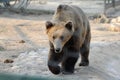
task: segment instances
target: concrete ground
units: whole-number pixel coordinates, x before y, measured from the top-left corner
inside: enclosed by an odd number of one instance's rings
[[[46,36],[45,29],[45,21],[51,19],[52,15],[28,15],[30,14],[25,15],[17,14],[9,12],[2,12],[0,15],[0,72],[4,73],[17,74],[29,75],[49,77],[54,78],[59,78],[62,80],[67,80],[65,79],[72,80],[120,80],[120,64],[120,54],[119,56],[120,50],[120,32],[112,32],[107,30],[106,28],[106,24],[101,24],[95,23],[92,21],[90,21],[91,27],[92,37],[90,51],[90,65],[87,67],[79,67],[78,64],[80,61],[80,59],[76,65],[75,69],[75,73],[70,75],[64,75],[62,74],[58,75],[54,75],[48,70],[47,65],[47,60],[48,52],[49,48],[47,34]],[[8,59],[13,60],[13,63],[6,63],[4,62]]]

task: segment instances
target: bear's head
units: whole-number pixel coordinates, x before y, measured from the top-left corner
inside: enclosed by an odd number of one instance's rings
[[[49,40],[53,45],[54,47],[55,53],[60,53],[62,50],[65,44],[69,41],[72,36],[74,32],[73,23],[71,21],[64,23],[66,22],[54,23],[53,23],[49,21],[47,21],[46,24],[46,32],[48,36]]]

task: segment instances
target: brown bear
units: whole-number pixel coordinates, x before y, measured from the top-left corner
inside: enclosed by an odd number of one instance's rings
[[[89,22],[87,18],[84,13],[79,7],[71,5],[59,5],[57,8],[56,12],[55,12],[53,17],[51,21],[47,21],[46,24],[46,32],[48,36],[49,40],[50,47],[48,61],[48,67],[50,71],[54,74],[59,74],[61,71],[64,74],[69,74],[74,72],[74,68],[77,61],[79,57],[80,52],[81,54],[81,64],[80,62],[79,66],[88,66],[89,64],[89,58],[88,60],[90,44],[91,35]],[[61,63],[61,66],[58,65]]]

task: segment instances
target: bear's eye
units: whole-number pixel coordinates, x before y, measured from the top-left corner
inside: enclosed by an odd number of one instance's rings
[[[61,36],[60,39],[63,40],[64,38],[64,36]]]
[[[53,39],[55,39],[55,36],[53,36]]]

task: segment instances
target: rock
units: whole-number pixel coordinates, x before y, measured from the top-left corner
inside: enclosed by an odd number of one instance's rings
[[[120,23],[120,17],[116,17],[118,18],[113,18],[111,21],[111,23]]]
[[[116,18],[113,18],[111,21],[111,23],[116,23],[117,22]]]
[[[11,59],[7,59],[3,62],[6,63],[12,63],[15,62]]]
[[[111,23],[109,27],[108,26],[108,30],[118,32],[120,32],[120,23]]]
[[[25,41],[24,40],[20,40],[19,43],[25,43]]]
[[[120,16],[118,17],[117,18],[117,22],[120,23]]]
[[[110,19],[108,18],[103,14],[102,14],[99,22],[102,23],[110,23]]]
[[[119,16],[116,18],[111,19],[111,23],[109,27],[108,26],[108,30],[118,32],[120,32],[120,17]]]
[[[100,15],[95,16],[97,15],[93,16],[94,17],[94,21],[98,23],[110,23],[110,19],[105,16],[104,14],[100,14]]]
[[[100,23],[105,23],[106,21],[106,19],[102,18],[100,19]]]

